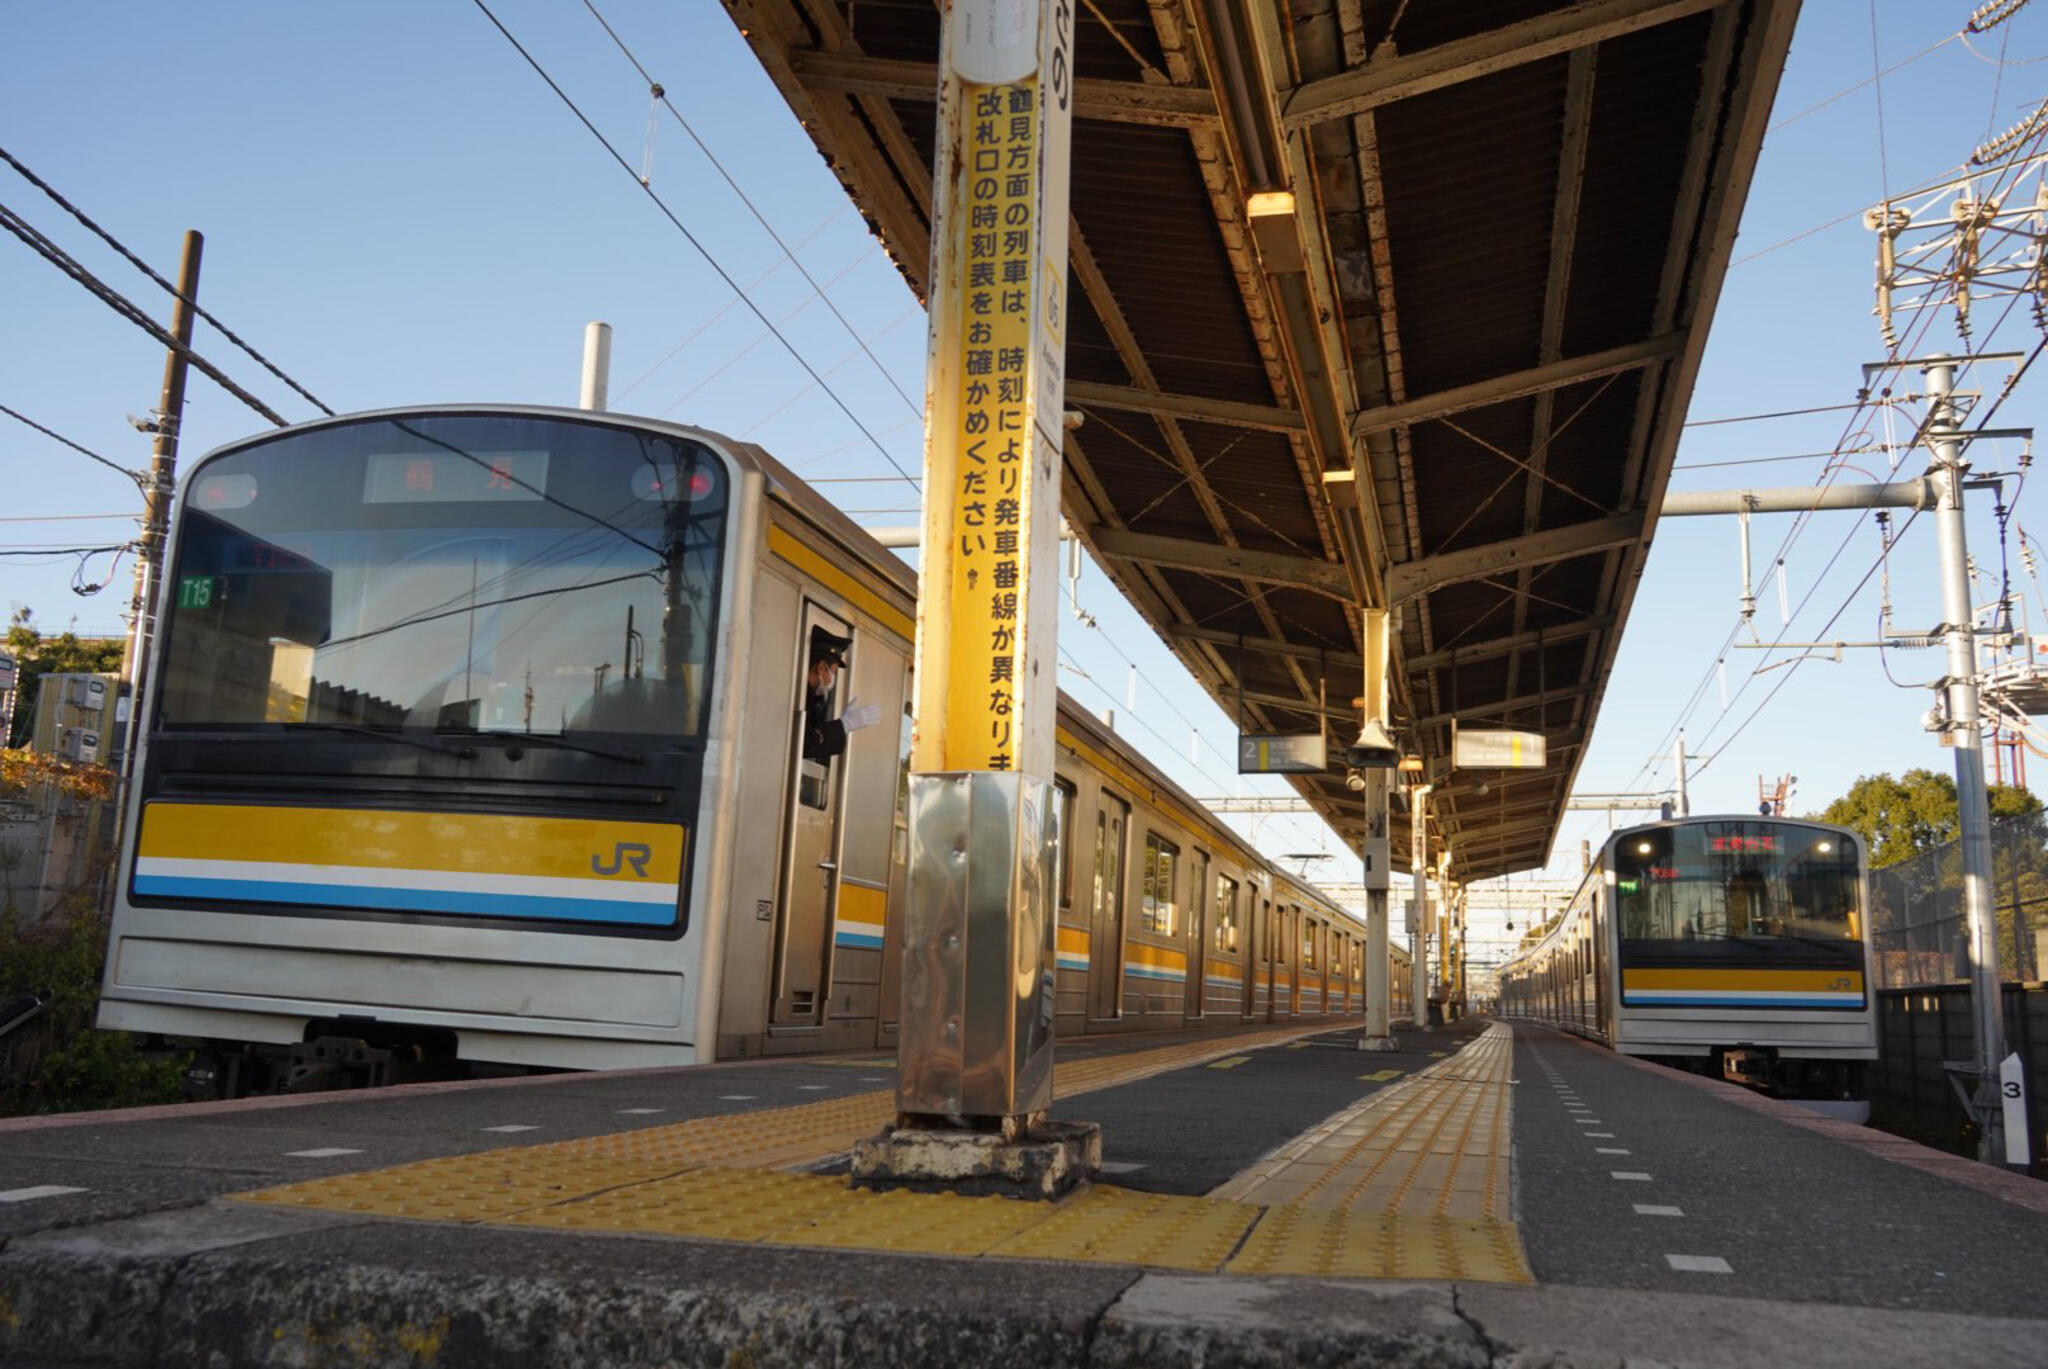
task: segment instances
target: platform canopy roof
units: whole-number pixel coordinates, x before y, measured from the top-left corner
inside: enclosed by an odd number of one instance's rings
[[[1067,443],[1063,512],[1114,579],[1212,695],[1250,731],[1314,731],[1322,710],[1339,747],[1360,725],[1361,605],[1396,608],[1394,715],[1403,748],[1423,757],[1454,877],[1467,881],[1543,863],[1594,722],[1644,559],[1797,13],[1796,0],[1077,0],[1067,405],[1086,416]],[[725,0],[729,12],[915,290],[927,289],[939,10],[932,0]],[[1451,770],[1452,725],[1544,733],[1549,765],[1522,771]],[[1336,771],[1296,780],[1303,794],[1348,837],[1362,835],[1362,807]]]

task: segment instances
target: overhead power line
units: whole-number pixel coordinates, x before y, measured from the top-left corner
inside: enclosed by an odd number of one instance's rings
[[[4,148],[0,146],[0,158],[119,254],[175,298],[183,298],[176,286],[79,209]],[[334,411],[194,300],[183,300],[197,315],[218,330],[225,338],[326,415],[335,416]]]
[[[125,467],[38,423],[4,404],[0,404],[0,412],[102,465],[123,475],[141,487],[146,483],[146,477],[142,472]]]
[[[677,122],[745,207],[856,343],[877,371],[913,413],[922,414],[922,405],[906,393],[876,355],[798,258],[669,98],[663,86],[653,78],[646,68],[590,0],[583,0],[585,6],[645,82],[653,95]]]
[[[228,393],[278,426],[288,426],[288,420],[232,380],[226,374],[149,317],[140,307],[97,277],[4,205],[0,205],[0,225],[121,315],[170,350],[183,354],[189,364],[221,385]]]
[[[742,290],[733,277],[630,164],[566,92],[482,0],[472,0],[475,5],[622,169],[723,281],[732,290],[802,368],[907,483],[920,484],[881,443],[862,420],[756,304]]]

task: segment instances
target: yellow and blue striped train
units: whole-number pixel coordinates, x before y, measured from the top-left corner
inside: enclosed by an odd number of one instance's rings
[[[1624,1054],[1648,1057],[1804,1100],[1853,1100],[1860,1095],[1860,1064],[1878,1058],[1876,1009],[1869,971],[1865,861],[1862,839],[1847,829],[1803,820],[1734,816],[1666,820],[1616,832],[1606,840],[1569,906],[1500,972],[1500,1015],[1540,1022],[1599,1041]]]
[[[915,578],[907,566],[761,450],[689,428],[598,413],[512,405],[382,411],[277,430],[209,453],[184,479],[168,553],[99,1024],[196,1047],[195,1092],[220,1095],[508,1069],[648,1066],[893,1046],[898,1026]],[[1061,700],[1056,1025],[1063,1034],[1361,1014],[1366,983],[1364,926],[1311,888],[1271,865],[1080,707]],[[840,755],[804,754],[810,645],[844,642],[830,710],[856,723]],[[1406,956],[1396,951],[1394,1013],[1405,1013]]]

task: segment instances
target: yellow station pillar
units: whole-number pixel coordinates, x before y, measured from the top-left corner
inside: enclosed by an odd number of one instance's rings
[[[1055,864],[1056,608],[1066,312],[1069,132],[1073,89],[1071,0],[952,0],[943,6],[916,681],[909,804],[911,848],[895,1133],[912,1149],[938,1135],[975,1134],[1006,1146],[1040,1133],[1052,1096]],[[960,1157],[900,1152],[895,1163],[913,1177],[959,1165]]]

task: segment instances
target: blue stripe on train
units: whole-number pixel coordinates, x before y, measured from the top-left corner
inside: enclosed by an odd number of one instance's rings
[[[1623,1006],[1640,1007],[1810,1007],[1856,1009],[1864,1005],[1861,995],[1830,997],[1807,997],[1787,995],[1703,994],[1689,993],[1651,997],[1638,992],[1623,995]]]

